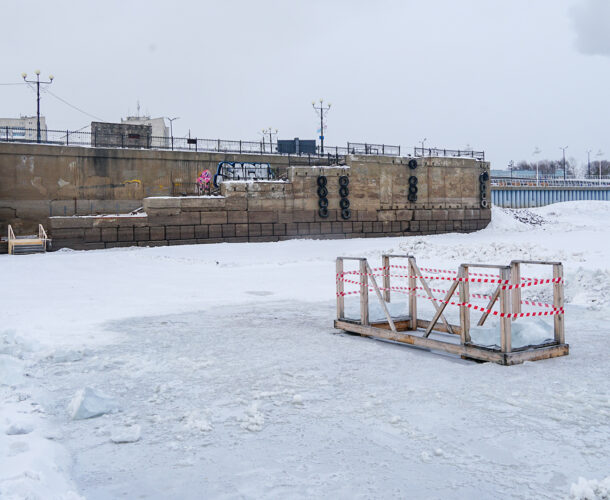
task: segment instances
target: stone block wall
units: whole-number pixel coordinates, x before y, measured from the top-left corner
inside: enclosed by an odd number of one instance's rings
[[[452,232],[469,232],[484,228],[490,221],[492,211],[480,207],[479,173],[489,170],[489,164],[472,160],[431,158],[419,159],[417,169],[408,168],[408,158],[379,158],[351,157],[350,165],[342,167],[289,167],[287,181],[268,181],[252,182],[234,181],[222,183],[220,196],[182,197],[148,197],[143,200],[145,214],[135,216],[49,217],[50,231],[55,249],[65,247],[81,249],[139,245],[148,246],[205,243],[277,241],[298,238],[330,239],[434,234]],[[339,203],[339,176],[349,176],[350,218],[344,220]],[[321,174],[327,178],[328,217],[322,217],[318,209],[317,179]],[[418,199],[412,202],[407,199],[408,179],[412,174],[418,177]]]

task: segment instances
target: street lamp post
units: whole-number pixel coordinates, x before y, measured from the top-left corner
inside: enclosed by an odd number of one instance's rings
[[[425,156],[425,143],[427,139],[428,138],[424,138],[419,142],[421,142],[422,152],[422,156]]]
[[[178,119],[181,117],[172,117],[174,118],[164,117],[170,122],[170,126],[171,146],[172,151],[174,148],[173,127],[173,121]]]
[[[588,157],[587,164],[587,177],[591,175],[590,170],[590,156],[591,150],[587,150],[587,159]]]
[[[602,157],[604,153],[600,149],[596,155],[597,156],[599,157],[599,182],[601,185],[602,175]]]
[[[40,84],[51,84],[54,78],[53,75],[49,75],[49,81],[40,81],[40,69],[35,71],[36,76],[36,80],[27,80],[27,73],[22,73],[22,77],[26,83],[35,83],[37,87],[37,143],[41,142],[40,112]]]
[[[563,155],[563,173],[564,181],[566,178],[566,174],[565,157],[565,150],[569,147],[567,146],[563,147],[558,148],[561,149],[562,149]]]
[[[313,103],[312,101],[312,106],[320,116],[320,130],[321,150],[321,154],[325,153],[324,152],[324,118],[328,112],[331,106],[330,102],[325,108],[323,103],[323,99],[321,97],[319,100],[319,106],[316,106],[315,100]]]
[[[536,184],[538,187],[539,183],[539,161],[537,157],[536,159]],[[541,151],[537,146],[533,152],[534,157],[535,156],[538,155],[542,152]]]

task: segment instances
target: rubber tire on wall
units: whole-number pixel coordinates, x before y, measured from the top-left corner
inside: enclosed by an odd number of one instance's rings
[[[341,215],[344,220],[349,220],[351,217],[351,210],[348,208],[346,208],[341,211]]]
[[[327,188],[323,186],[319,186],[317,190],[318,195],[320,198],[324,198],[327,197],[328,193],[328,189]]]
[[[320,208],[328,208],[329,203],[327,198],[326,197],[322,197],[321,199],[320,197],[318,203]]]
[[[340,176],[339,179],[339,185],[343,187],[348,186],[349,182],[349,177],[347,176]]]
[[[350,203],[348,199],[346,198],[342,198],[340,201],[340,205],[341,209],[346,209],[350,207]]]
[[[418,178],[415,176],[410,176],[409,179],[409,184],[412,185],[417,185],[418,183]]]
[[[482,199],[480,204],[481,208],[488,208],[488,203],[486,199]]]
[[[327,218],[329,215],[328,209],[325,207],[321,207],[318,211],[319,216],[322,218]]]
[[[413,202],[417,201],[417,195],[412,193],[409,193],[408,196],[408,200],[409,202]]]
[[[408,163],[409,168],[413,170],[417,168],[417,160],[413,159],[410,159]]]
[[[325,176],[321,175],[322,176],[318,176],[317,181],[317,185],[321,187],[323,187],[327,185],[327,179]]]
[[[412,194],[416,195],[418,191],[418,190],[417,186],[413,185],[410,185],[409,188],[409,194]]]
[[[346,186],[342,186],[341,188],[340,186],[339,193],[342,198],[343,198],[347,197],[349,194],[349,188]]]
[[[487,194],[484,190],[480,192],[480,199],[482,200],[487,198]]]
[[[489,180],[489,175],[487,171],[485,171],[480,174],[479,178],[481,182],[485,182]]]

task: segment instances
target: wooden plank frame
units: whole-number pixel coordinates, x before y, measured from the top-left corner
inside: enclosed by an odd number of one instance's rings
[[[438,307],[433,319],[429,321],[417,317],[417,296],[415,292],[416,280],[425,281],[415,261],[415,257],[408,255],[384,255],[382,256],[383,276],[383,294],[380,289],[366,258],[338,257],[336,265],[337,277],[337,318],[334,323],[335,328],[357,335],[402,343],[461,356],[466,359],[494,362],[503,365],[511,365],[568,355],[570,346],[565,343],[564,314],[554,315],[555,334],[554,341],[543,344],[514,348],[511,344],[511,324],[514,319],[509,313],[520,312],[521,294],[514,293],[519,287],[510,290],[499,285],[491,298],[488,310],[499,299],[501,313],[507,316],[500,316],[501,336],[501,348],[490,348],[472,343],[469,332],[470,326],[470,307],[460,305],[460,326],[436,323],[441,319],[444,306]],[[521,282],[520,264],[542,264],[553,265],[553,278],[563,278],[563,268],[561,262],[523,261],[512,261],[509,266],[476,264],[462,264],[457,274],[462,280],[456,280],[444,298],[445,303],[458,288],[462,303],[469,303],[469,268],[477,267],[498,269],[500,279],[516,285]],[[386,305],[391,299],[391,258],[408,258],[409,283],[409,317],[392,318]],[[360,286],[360,320],[344,319],[344,285],[341,279],[344,260],[359,260]],[[370,322],[368,296],[370,282],[388,321]],[[558,309],[564,306],[563,282],[553,283],[553,306]],[[442,338],[429,338],[431,333]],[[484,322],[486,315],[478,323]],[[520,306],[515,307],[517,299]]]

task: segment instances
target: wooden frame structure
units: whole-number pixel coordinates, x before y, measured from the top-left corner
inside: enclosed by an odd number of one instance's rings
[[[38,235],[34,235],[25,237],[16,237],[13,230],[12,226],[8,224],[8,253],[13,255],[16,254],[25,254],[46,252],[47,245],[50,240],[42,224],[39,224],[38,229]]]
[[[553,262],[514,260],[508,265],[462,264],[442,300],[436,298],[417,264],[415,257],[410,255],[382,255],[383,282],[381,289],[366,258],[338,257],[336,262],[337,284],[337,318],[334,323],[335,328],[357,335],[388,340],[458,355],[466,359],[495,362],[504,365],[509,365],[561,356],[569,354],[569,345],[565,343],[564,324],[564,296],[563,267],[561,262]],[[521,268],[522,264],[547,265],[553,266],[553,280],[543,280],[552,283],[553,291],[554,338],[552,342],[515,348],[511,344],[511,324],[521,314]],[[485,308],[473,308],[484,311],[476,325],[483,326],[494,304],[499,301],[500,309],[498,316],[500,320],[500,348],[492,348],[473,343],[470,336],[471,307],[469,285],[472,280],[498,283]],[[391,259],[406,259],[408,266],[400,266],[408,270],[408,317],[392,317],[386,304],[391,302]],[[345,318],[344,261],[358,261],[359,269],[354,273],[359,275],[360,319]],[[417,295],[416,290],[418,280],[436,310],[432,320],[419,319],[417,311]],[[457,290],[460,296],[459,307],[460,325],[451,325],[442,313],[451,299]],[[369,317],[369,291],[372,287],[387,321],[370,322]],[[486,280],[469,279],[469,271],[474,268],[484,268],[498,270],[498,279]],[[437,338],[429,338],[433,332]]]

